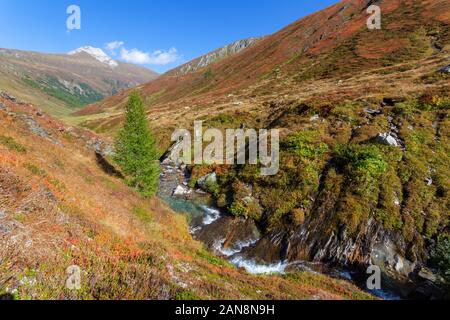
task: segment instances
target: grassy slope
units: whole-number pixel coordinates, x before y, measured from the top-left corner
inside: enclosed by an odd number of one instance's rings
[[[85,145],[97,137],[90,132],[69,128],[47,116],[35,117],[36,109],[28,105],[19,105],[0,99],[9,108],[0,112],[0,292],[18,299],[208,299],[302,299],[317,298],[326,299],[371,298],[350,284],[319,275],[301,273],[284,276],[250,276],[206,252],[199,243],[192,240],[184,216],[175,214],[157,199],[143,200],[132,190],[124,186],[121,181],[104,173],[97,165],[93,151]],[[66,268],[75,264],[82,268],[82,291],[65,290]],[[51,134],[45,139],[30,131],[30,121],[45,131],[37,131],[42,135]]]
[[[25,101],[29,101],[34,103],[37,105],[42,106],[42,110],[57,117],[65,117],[69,115],[75,111],[72,107],[57,99],[47,95],[38,89],[32,88],[28,86],[20,79],[10,74],[4,73],[4,71],[0,70],[0,91],[3,90],[8,92],[14,96],[19,97]]]

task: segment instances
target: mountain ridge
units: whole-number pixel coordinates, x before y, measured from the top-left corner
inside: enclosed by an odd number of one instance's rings
[[[85,47],[71,54],[50,54],[10,49],[0,49],[0,87],[25,100],[46,107],[49,112],[61,116],[65,116],[85,105],[95,102],[127,88],[131,88],[158,77],[158,74],[149,69],[126,63],[114,61],[100,49],[91,47]],[[86,52],[86,48],[91,48],[91,54]],[[95,53],[100,54],[95,57]]]

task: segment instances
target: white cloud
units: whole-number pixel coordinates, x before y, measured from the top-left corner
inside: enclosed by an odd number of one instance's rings
[[[152,53],[145,52],[138,49],[126,49],[124,41],[113,41],[105,45],[105,49],[107,49],[112,55],[116,56],[116,50],[120,49],[120,58],[126,62],[137,64],[164,65],[166,65],[175,62],[180,59],[176,48],[172,47],[168,51],[162,50],[157,50]]]
[[[172,63],[179,59],[178,53],[176,48],[172,48],[167,51],[162,50],[158,50],[151,53],[144,52],[137,49],[128,50],[122,46],[120,54],[122,59],[127,62],[139,64],[164,65]]]
[[[107,43],[105,47],[106,49],[111,50],[115,50],[123,46],[124,44],[124,42],[122,41],[112,41],[114,42]]]

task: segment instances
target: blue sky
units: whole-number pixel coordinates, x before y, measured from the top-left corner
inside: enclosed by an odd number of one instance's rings
[[[271,34],[302,17],[338,2],[334,0],[316,0],[312,1],[290,0],[111,0],[42,0],[38,1],[22,0],[0,0],[0,47],[54,53],[64,53],[85,45],[100,47],[110,54],[105,48],[107,43],[117,42],[115,59],[137,62],[159,72],[163,72],[208,52],[237,40],[255,36]],[[77,4],[81,10],[81,30],[67,31],[66,21],[69,16],[66,12],[68,5]]]

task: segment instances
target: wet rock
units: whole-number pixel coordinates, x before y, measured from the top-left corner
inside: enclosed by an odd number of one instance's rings
[[[418,276],[422,279],[428,280],[429,281],[435,283],[438,281],[438,276],[435,274],[430,270],[425,268],[421,268],[418,273]]]
[[[172,196],[182,196],[187,195],[193,192],[191,190],[184,186],[178,185],[173,192]]]
[[[394,133],[390,132],[392,133],[381,133],[376,136],[375,141],[381,144],[397,147],[401,147],[401,143]]]
[[[217,220],[210,224],[203,227],[196,236],[197,239],[202,241],[210,248],[214,250],[221,255],[228,256],[238,253],[257,242],[261,236],[259,231],[255,223],[252,219],[248,219],[236,218],[228,216],[222,216]]]
[[[272,264],[287,260],[286,257],[286,251],[288,247],[288,243],[284,232],[275,232],[265,236],[260,240],[253,246],[245,249],[241,255],[247,259],[252,259],[260,263]]]

